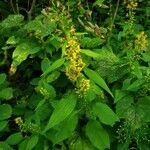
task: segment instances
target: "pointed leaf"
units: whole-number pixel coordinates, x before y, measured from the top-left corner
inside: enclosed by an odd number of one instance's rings
[[[74,109],[76,105],[76,95],[72,94],[71,94],[67,96],[61,100],[60,101],[55,108],[54,112],[53,112],[47,125],[44,131],[45,132],[51,128],[58,124],[68,117]]]
[[[93,81],[105,90],[113,97],[113,95],[105,82],[100,76],[98,73],[90,69],[86,68],[87,69],[84,69],[85,74]]]
[[[115,122],[119,120],[119,119],[115,113],[105,104],[101,103],[96,103],[93,108],[94,113],[95,113],[102,123],[113,126]]]
[[[57,60],[41,75],[46,75],[58,68],[62,66],[64,64],[65,60],[66,59],[62,58]]]
[[[90,120],[86,126],[86,134],[93,145],[100,150],[105,150],[107,147],[109,150],[110,144],[109,138],[108,134],[104,129],[97,121],[91,120]]]

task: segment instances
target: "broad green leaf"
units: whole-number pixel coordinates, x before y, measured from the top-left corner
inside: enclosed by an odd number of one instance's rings
[[[81,51],[80,52],[88,56],[95,58],[95,57],[99,57],[99,54],[90,50],[86,49],[81,49]]]
[[[51,63],[49,59],[48,58],[44,58],[41,63],[41,69],[44,73],[47,69],[48,68],[49,68]]]
[[[23,140],[23,136],[22,136],[21,132],[17,132],[19,133],[15,133],[9,136],[6,140],[6,142],[10,145],[15,145],[19,143]]]
[[[13,57],[13,63],[16,67],[17,66],[22,62],[27,59],[28,55],[37,53],[41,48],[38,46],[30,42],[26,42],[19,44],[14,51],[13,54],[12,59]]]
[[[78,115],[73,114],[72,115],[68,117],[61,123],[56,127],[56,131],[53,135],[50,131],[49,136],[49,137],[53,143],[54,144],[56,144],[66,139],[71,136],[77,124],[78,117],[76,116]]]
[[[128,86],[127,90],[132,91],[136,91],[141,88],[141,86],[144,82],[144,80],[140,79],[139,79],[135,81],[130,85]]]
[[[37,135],[33,135],[33,136],[29,138],[27,143],[26,150],[31,150],[37,145],[39,138]]]
[[[109,150],[110,146],[110,143],[108,134],[105,130],[97,121],[91,120],[87,123],[86,128],[86,134],[91,142],[97,149],[101,150],[105,150],[107,147]]]
[[[71,94],[69,95],[68,95],[62,99],[60,101],[55,108],[45,129],[44,132],[48,131],[48,130],[61,122],[69,116],[74,109],[76,105],[76,96],[75,94]]]
[[[0,150],[15,150],[13,149],[5,142],[0,142]]]
[[[124,97],[127,96],[127,93],[123,92],[125,91],[120,90],[116,90],[115,93],[115,99],[114,103],[118,102],[120,100]]]
[[[109,108],[106,104],[100,103],[96,103],[93,108],[93,112],[95,113],[102,123],[113,126],[116,121],[119,121],[119,119],[116,114],[112,111],[113,110]]]
[[[11,115],[12,114],[12,110],[11,106],[7,104],[2,104],[4,105],[0,105],[0,120],[8,119]]]
[[[104,40],[98,37],[94,38],[85,37],[83,38],[82,38],[80,42],[81,46],[81,47],[86,48],[95,48],[103,44]]]
[[[50,73],[56,69],[60,67],[64,64],[65,60],[64,58],[61,58],[57,60],[41,75],[46,75]]]
[[[86,68],[87,69],[84,69],[85,74],[93,81],[105,90],[113,97],[113,94],[112,93],[105,82],[100,76],[98,73],[90,69]]]
[[[4,83],[6,79],[6,74],[2,73],[1,75],[0,73],[0,84]]]
[[[96,150],[94,146],[93,146],[88,142],[83,139],[82,139],[79,137],[78,139],[72,142],[69,146],[69,150]]]
[[[8,121],[0,121],[0,131],[2,131],[7,125]]]
[[[0,99],[4,99],[8,100],[12,98],[13,96],[13,89],[11,88],[6,88],[0,91]]]

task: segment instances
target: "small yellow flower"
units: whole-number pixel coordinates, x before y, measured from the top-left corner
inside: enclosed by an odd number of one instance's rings
[[[19,125],[23,124],[23,121],[21,117],[18,117],[15,119],[15,123]]]
[[[131,10],[135,10],[136,9],[138,5],[137,0],[129,0],[127,3],[127,9]]]
[[[87,90],[88,91],[90,87],[90,80],[88,80],[83,78],[79,81],[79,85],[76,92],[77,93],[78,93],[80,97],[81,95],[81,97],[86,94]]]

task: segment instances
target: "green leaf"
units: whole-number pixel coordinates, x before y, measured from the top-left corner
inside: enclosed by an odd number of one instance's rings
[[[41,75],[46,75],[50,73],[56,69],[60,67],[64,64],[65,60],[64,58],[61,58],[57,60]]]
[[[143,79],[139,79],[135,81],[130,85],[128,86],[127,90],[132,91],[136,91],[141,88],[141,86],[144,82],[144,80]]]
[[[56,96],[56,92],[53,86],[52,86],[44,81],[40,81],[42,82],[39,82],[39,84],[37,88],[37,89],[41,94],[47,98],[51,98],[51,99],[55,97]]]
[[[14,150],[5,142],[0,142],[0,150]]]
[[[5,20],[4,19],[0,25],[4,28],[9,28],[17,26],[21,25],[20,24],[24,19],[23,15],[19,15],[21,14],[17,15],[9,15]]]
[[[86,128],[86,134],[91,142],[97,149],[101,150],[105,150],[107,147],[109,150],[110,146],[110,143],[108,134],[104,129],[97,121],[91,120],[87,123]]]
[[[105,104],[101,103],[96,103],[93,108],[93,111],[98,117],[102,123],[113,126],[116,121],[119,121],[119,119],[115,113]]]
[[[7,125],[8,121],[0,121],[0,131],[2,131]]]
[[[11,115],[12,114],[12,110],[11,106],[7,104],[2,104],[4,105],[0,105],[0,120],[8,119]]]
[[[23,140],[23,136],[22,136],[21,132],[17,132],[19,133],[15,133],[9,136],[6,140],[6,142],[10,145],[15,145],[19,143]]]
[[[56,131],[55,134],[50,133],[52,132],[49,133],[49,137],[53,143],[54,144],[56,144],[66,139],[71,136],[73,131],[74,131],[75,127],[76,127],[78,118],[77,115],[73,114],[72,115],[68,117],[61,123],[56,127]]]
[[[0,99],[4,99],[8,100],[12,98],[13,96],[13,89],[11,88],[6,88],[0,91]]]
[[[69,146],[69,150],[95,150],[95,147],[93,146],[88,142],[84,140],[79,137],[78,139],[72,142]]]
[[[44,58],[41,63],[41,69],[44,73],[47,69],[48,68],[49,68],[51,63],[49,59],[48,58]]]
[[[96,6],[97,5],[101,7],[104,1],[105,0],[95,0],[97,1],[93,3],[93,6]]]
[[[16,67],[17,66],[22,62],[27,59],[28,55],[37,53],[41,48],[34,44],[30,42],[27,42],[26,40],[26,42],[19,44],[14,51],[13,54],[12,59],[13,57],[13,63]]]
[[[2,73],[1,75],[0,73],[0,84],[4,83],[6,79],[6,74]]]
[[[90,69],[86,68],[87,69],[84,69],[85,74],[93,81],[105,90],[113,97],[114,97],[112,93],[105,82],[100,76],[98,73]]]
[[[31,150],[37,145],[39,138],[37,135],[33,135],[33,136],[29,138],[27,143],[26,150]]]
[[[99,57],[99,54],[90,50],[86,49],[81,49],[81,51],[80,52],[88,56],[95,58],[95,57]]]
[[[44,132],[48,131],[48,130],[61,122],[69,116],[74,109],[76,105],[76,96],[75,94],[72,94],[68,95],[62,99],[60,101],[55,108],[54,112],[53,112],[47,125],[44,131]]]

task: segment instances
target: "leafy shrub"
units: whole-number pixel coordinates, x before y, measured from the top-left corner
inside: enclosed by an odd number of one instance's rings
[[[148,27],[148,21],[141,22],[149,17],[149,12],[150,2],[132,0],[121,2],[99,0],[87,2],[71,0],[67,2],[63,1],[53,1],[50,3],[51,7],[45,8],[32,20],[28,20],[21,14],[11,14],[0,22],[0,59],[0,70],[0,148],[4,149],[17,149],[22,150],[39,149],[86,150],[97,149],[102,150],[109,149],[126,150],[134,148],[148,150],[150,146],[149,128],[150,116],[149,118],[150,106],[150,66],[149,37],[150,31]],[[142,13],[142,19],[138,14]],[[98,16],[105,15],[102,17]]]

